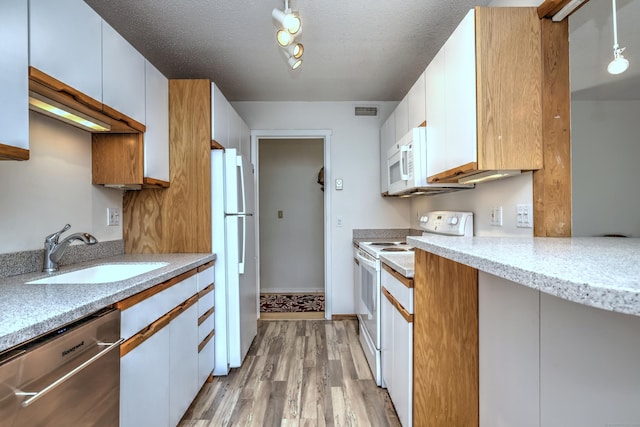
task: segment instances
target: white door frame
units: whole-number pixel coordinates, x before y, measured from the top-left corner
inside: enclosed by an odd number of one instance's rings
[[[331,281],[331,230],[330,226],[331,210],[331,186],[327,184],[331,183],[330,154],[331,130],[321,129],[323,130],[251,130],[251,159],[256,169],[254,176],[255,182],[255,204],[254,215],[258,216],[255,221],[256,237],[256,282],[258,298],[260,294],[260,285],[259,210],[259,171],[258,140],[263,139],[324,139],[324,174],[325,180],[324,203],[324,281],[325,303],[325,319],[330,320],[332,316]],[[260,315],[258,302],[258,319]]]

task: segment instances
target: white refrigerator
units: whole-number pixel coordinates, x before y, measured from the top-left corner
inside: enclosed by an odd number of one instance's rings
[[[215,275],[215,362],[214,375],[227,375],[230,369],[241,365],[257,332],[258,304],[256,277],[254,206],[254,172],[252,164],[234,149],[211,150],[212,226],[212,251],[216,254]]]

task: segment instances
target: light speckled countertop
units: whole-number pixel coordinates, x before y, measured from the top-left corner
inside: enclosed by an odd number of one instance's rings
[[[402,275],[407,278],[414,278],[414,259],[415,257],[413,252],[403,252],[401,253],[397,253],[381,254],[380,257],[381,261],[389,266],[396,271]]]
[[[47,276],[42,272],[19,275],[0,279],[0,351],[9,348],[78,319],[194,268],[215,259],[215,254],[141,254],[139,255],[122,255],[61,267],[59,274],[106,263],[138,262],[168,262],[168,265],[144,274],[125,280],[115,282],[98,284],[70,284],[38,285],[24,283]]]
[[[640,238],[560,238],[480,237],[421,236],[407,238],[408,243],[418,248],[486,272],[567,300],[594,307],[627,314],[640,315]]]

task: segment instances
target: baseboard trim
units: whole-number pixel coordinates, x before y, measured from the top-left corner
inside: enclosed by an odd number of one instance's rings
[[[336,321],[343,320],[356,320],[357,318],[358,317],[354,314],[335,314],[333,315],[332,316],[332,320]]]

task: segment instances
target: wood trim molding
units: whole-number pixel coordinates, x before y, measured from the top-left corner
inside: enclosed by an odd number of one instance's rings
[[[389,273],[396,279],[401,282],[404,286],[411,289],[414,287],[414,283],[413,279],[409,278],[406,277],[395,270],[386,264],[382,262],[382,268]]]
[[[429,176],[427,180],[428,183],[457,183],[458,179],[478,172],[478,166],[477,162],[471,162],[455,168],[444,171],[435,175]]]
[[[547,18],[551,18],[558,12],[566,5],[572,0],[546,0],[537,8],[538,15],[540,19]],[[570,13],[573,13],[586,4],[590,0],[586,0]],[[563,20],[566,21],[567,17]]]
[[[105,104],[102,104],[102,111],[107,115],[111,117],[116,120],[126,123],[132,128],[141,133],[143,133],[147,130],[145,125]]]
[[[197,269],[198,273],[199,273],[208,269],[214,266],[215,264],[215,260],[213,260],[197,267]]]
[[[213,329],[203,340],[198,346],[198,353],[200,353],[211,339],[214,337],[215,333],[215,329]]]
[[[29,150],[0,143],[0,160],[18,160],[20,161],[29,160],[30,156],[30,152]]]
[[[357,318],[356,314],[335,314],[333,315],[332,316],[332,321],[352,320],[356,320]]]
[[[534,237],[570,237],[572,233],[571,222],[571,104],[569,77],[569,46],[568,21],[554,22],[549,19],[542,19],[542,75],[542,115],[544,168],[533,172],[533,185]]]
[[[64,94],[76,101],[98,112],[102,112],[103,105],[102,103],[62,82],[36,68],[30,66],[28,70],[29,79],[39,83],[59,93]]]
[[[171,319],[171,312],[169,312],[137,333],[120,345],[120,357],[123,357],[157,333],[170,323]]]
[[[408,323],[413,323],[413,314],[410,314],[390,293],[387,289],[383,287],[382,292],[387,299],[402,316]]]
[[[154,188],[158,189],[169,188],[170,184],[170,183],[166,181],[153,178],[144,177],[143,180],[143,187],[146,188]]]
[[[225,150],[225,147],[221,144],[218,142],[214,140],[211,140],[211,149],[218,149]]]
[[[198,297],[201,298],[205,295],[213,291],[214,289],[214,284],[212,283],[199,292],[198,293]]]
[[[207,320],[215,311],[215,307],[211,307],[210,309],[206,311],[203,315],[198,318],[198,326],[199,326]]]
[[[180,275],[131,296],[114,304],[114,307],[122,311],[161,292],[166,289],[196,274],[196,269],[192,269]]]
[[[427,125],[426,121],[424,121],[417,127],[426,127]]]

